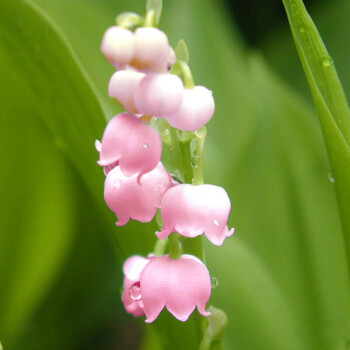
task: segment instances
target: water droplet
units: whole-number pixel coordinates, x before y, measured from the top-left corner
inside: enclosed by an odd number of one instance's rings
[[[300,28],[299,26],[299,32],[301,33],[305,33],[306,30],[305,27],[301,26]]]
[[[170,136],[170,132],[169,129],[167,129],[164,131],[164,135],[168,136],[169,134]]]
[[[115,180],[113,184],[116,188],[119,188],[121,184],[119,180]]]
[[[220,224],[219,220],[215,219],[213,221],[214,225],[219,226],[220,226]]]
[[[132,300],[137,301],[141,300],[142,296],[141,295],[140,282],[135,282],[131,287],[129,291],[129,295]]]
[[[198,163],[200,159],[201,158],[197,155],[194,155],[191,159],[191,166],[194,168],[198,168]]]
[[[145,149],[149,148],[148,147],[148,143],[147,145],[146,143],[141,146]]]
[[[333,61],[331,57],[326,57],[322,59],[322,65],[325,67],[330,67],[333,63]]]
[[[212,289],[213,289],[217,287],[219,283],[217,278],[215,277],[211,277],[211,285]]]
[[[335,179],[332,173],[330,171],[328,174],[328,178],[330,182],[334,183],[335,181]]]

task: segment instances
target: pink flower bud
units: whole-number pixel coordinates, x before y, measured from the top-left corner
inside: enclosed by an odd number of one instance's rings
[[[106,167],[113,167],[119,165],[122,172],[125,176],[131,176],[138,173],[137,181],[140,181],[142,175],[154,169],[161,159],[162,147],[162,143],[161,138],[157,131],[151,127],[143,123],[134,115],[127,113],[121,113],[113,118],[108,124],[105,130],[101,144],[97,144],[100,151],[100,159],[97,164]]]
[[[124,291],[122,294],[122,301],[124,305],[127,312],[132,314],[137,317],[144,315],[143,309],[143,305],[142,300],[138,297],[139,283],[141,274],[145,267],[151,260],[140,256],[132,256],[124,263],[123,268],[123,272],[125,277],[124,282]]]
[[[105,33],[102,41],[101,48],[102,53],[106,56],[107,60],[118,69],[130,63],[134,55],[135,49],[135,38],[133,33],[129,30],[115,26],[111,26]]]
[[[140,257],[132,257],[128,259],[124,266],[125,280],[125,290],[123,293],[123,301],[128,313],[131,308],[131,302],[126,297],[131,295],[130,299],[139,303],[133,306],[131,313],[136,314],[135,310],[138,306],[137,314],[142,315],[142,310],[147,318],[146,322],[151,323],[156,319],[165,306],[179,321],[186,321],[197,306],[199,312],[204,316],[208,316],[211,314],[205,310],[211,294],[211,281],[209,273],[205,265],[196,257],[189,255],[183,255],[177,260],[170,259],[169,256],[154,256],[148,259],[148,263]],[[132,274],[130,271],[136,271]]]
[[[161,202],[161,212],[164,223],[164,226],[161,231],[156,233],[159,239],[166,239],[172,232],[177,232],[182,235],[188,237],[195,237],[204,233],[211,242],[216,245],[222,245],[225,238],[230,236],[234,233],[234,229],[228,230],[227,223],[231,208],[231,204],[228,196],[225,190],[220,187],[206,184],[202,185],[195,185],[183,184],[170,188],[164,195]]]
[[[184,90],[182,81],[178,76],[171,74],[148,74],[141,80],[136,89],[135,96],[135,104],[138,110],[144,115],[161,117],[167,115],[175,113],[180,107]]]
[[[150,222],[155,216],[157,208],[160,208],[161,199],[166,190],[173,185],[171,177],[160,161],[155,169],[143,175],[139,185],[136,175],[125,177],[121,172],[119,167],[116,167],[108,173],[105,183],[105,199],[108,206],[118,216],[118,226],[124,226],[131,218],[141,222]]]
[[[194,131],[199,129],[211,119],[213,115],[215,107],[214,98],[213,100],[212,92],[206,88],[202,86],[197,86],[193,89],[184,89],[182,103],[179,109],[173,114],[165,116],[164,117],[169,123],[172,126],[181,130]]]
[[[156,71],[166,63],[168,59],[170,50],[167,37],[165,33],[156,28],[137,28],[134,34],[135,38],[135,52],[132,60],[130,63],[130,65],[142,71]]]
[[[139,113],[139,110],[135,106],[134,102],[135,94],[136,89],[139,84],[141,79],[145,77],[145,74],[140,72],[129,70],[122,70],[113,74],[112,78],[110,80],[108,90],[110,96],[116,98],[124,107],[128,111],[132,113]]]
[[[170,48],[169,55],[167,60],[157,71],[157,73],[167,73],[171,70],[172,66],[172,65],[176,63],[176,56],[175,52],[171,46],[168,48]]]

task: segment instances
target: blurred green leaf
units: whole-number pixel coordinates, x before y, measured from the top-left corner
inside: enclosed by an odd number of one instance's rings
[[[0,286],[0,333],[5,345],[12,344],[55,281],[56,275],[61,268],[71,247],[72,239],[79,228],[77,210],[79,204],[76,200],[75,190],[72,180],[72,171],[78,171],[86,191],[96,200],[95,211],[101,215],[103,180],[103,174],[96,164],[96,155],[93,144],[95,139],[102,131],[105,123],[102,112],[92,90],[61,35],[55,30],[52,22],[28,2],[17,0],[12,2],[0,1],[0,73],[2,80],[0,91],[1,119],[1,156],[3,160],[0,175],[0,204],[1,210],[0,233]]]
[[[163,0],[147,0],[146,5],[146,10],[147,12],[152,11],[154,11],[157,25],[159,24],[160,18],[162,11]]]
[[[187,62],[185,63],[189,63],[189,53],[188,48],[185,41],[182,39],[181,38],[175,48],[176,58],[177,60]]]
[[[295,43],[311,90],[318,113],[328,151],[333,174],[338,201],[343,224],[346,246],[348,257],[348,264],[350,268],[350,153],[349,143],[350,141],[350,113],[346,98],[332,60],[328,53],[318,32],[316,27],[307,12],[301,0],[283,0],[287,13]]]

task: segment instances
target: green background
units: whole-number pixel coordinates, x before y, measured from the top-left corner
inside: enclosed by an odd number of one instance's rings
[[[0,338],[5,350],[40,349],[196,349],[200,339],[195,330],[195,314],[187,324],[178,322],[165,311],[154,324],[145,326],[143,319],[136,319],[125,312],[120,300],[122,262],[132,254],[146,255],[154,248],[156,225],[133,222],[122,228],[115,227],[115,218],[103,201],[104,175],[96,163],[95,139],[100,139],[107,121],[122,108],[108,97],[107,84],[114,70],[99,51],[103,31],[114,23],[115,16],[122,11],[144,12],[145,1],[91,0],[0,0],[0,225]],[[190,48],[190,63],[196,83],[212,89],[216,104],[215,116],[208,125],[205,176],[206,182],[225,187],[231,199],[232,209],[229,224],[237,232],[220,247],[215,247],[204,238],[208,269],[220,284],[212,292],[212,304],[228,313],[229,321],[223,349],[302,349],[350,349],[349,320],[349,286],[344,244],[330,167],[316,114],[283,10],[282,2],[259,1],[165,0],[160,28],[166,32],[173,47],[183,37]],[[347,94],[350,90],[350,72],[348,65],[350,54],[349,28],[350,4],[347,0],[314,1],[306,2],[334,60]]]

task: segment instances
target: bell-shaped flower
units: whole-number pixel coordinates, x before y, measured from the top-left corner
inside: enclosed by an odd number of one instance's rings
[[[122,294],[122,301],[124,305],[127,312],[132,314],[137,317],[144,316],[143,308],[143,304],[139,296],[139,283],[141,274],[145,267],[150,261],[150,259],[139,256],[133,256],[126,260],[123,266],[124,280],[124,290]]]
[[[140,181],[142,175],[154,169],[161,159],[162,147],[162,143],[160,135],[156,130],[140,121],[136,116],[128,113],[121,113],[113,118],[108,124],[105,130],[101,143],[96,143],[97,149],[100,153],[100,158],[98,164],[109,169],[119,165],[122,172],[125,176],[131,176],[138,173],[137,181]]]
[[[137,109],[144,115],[161,117],[167,115],[175,113],[180,107],[182,101],[184,88],[182,81],[179,77],[173,74],[164,73],[166,74],[148,74],[141,80],[136,89],[135,96],[135,104]]]
[[[231,208],[231,204],[228,196],[225,190],[220,187],[206,184],[202,185],[183,184],[170,188],[164,195],[161,202],[161,214],[163,219],[164,225],[161,231],[156,233],[159,239],[166,239],[172,232],[177,232],[182,235],[188,237],[194,237],[205,234],[210,241],[216,245],[222,245],[226,237],[230,236],[234,233],[234,229],[228,230],[227,223]]]
[[[116,167],[108,173],[105,182],[105,190],[104,194],[106,203],[109,207],[118,216],[118,226],[123,226],[131,219],[129,218],[142,222],[150,222],[154,217],[158,208],[160,208],[161,199],[165,192],[173,185],[171,176],[164,167],[160,161],[156,168],[142,176],[139,184],[136,175],[125,177],[121,172],[120,167]]]
[[[136,89],[140,82],[146,75],[143,73],[132,70],[121,70],[114,73],[110,80],[108,88],[109,96],[116,98],[124,107],[128,111],[132,113],[141,113],[135,106],[134,102]]]
[[[215,107],[214,98],[213,100],[212,92],[206,88],[202,86],[197,86],[192,89],[184,89],[182,103],[178,110],[175,113],[164,116],[163,117],[168,121],[170,125],[181,130],[188,131],[194,131],[199,129],[211,119],[214,113]]]
[[[175,65],[176,61],[176,56],[175,52],[171,46],[169,46],[170,49],[167,61],[157,70],[157,73],[168,73],[171,69],[174,63]]]
[[[211,314],[205,310],[211,295],[211,282],[210,275],[205,265],[196,257],[189,255],[183,255],[175,261],[168,256],[153,256],[149,259],[149,263],[141,261],[135,261],[137,271],[134,275],[139,277],[129,289],[124,291],[133,300],[139,302],[143,312],[147,317],[146,322],[151,323],[156,319],[165,306],[179,321],[186,321],[197,306],[199,312],[204,316],[208,316]],[[140,274],[138,267],[143,267],[140,265],[145,266]],[[126,305],[127,312],[130,308],[130,303]],[[129,269],[124,269],[124,274]],[[129,286],[129,282],[124,285]],[[138,313],[141,314],[141,309]]]
[[[135,38],[135,50],[134,55],[130,63],[131,66],[141,71],[150,72],[154,72],[160,69],[168,60],[170,52],[170,48],[167,37],[165,33],[156,28],[147,28],[141,27],[137,28],[134,34]]]
[[[102,53],[106,56],[107,60],[118,69],[122,68],[129,64],[134,56],[135,50],[135,38],[133,32],[127,29],[122,28],[115,26],[111,26],[105,33],[102,41],[101,48]]]

